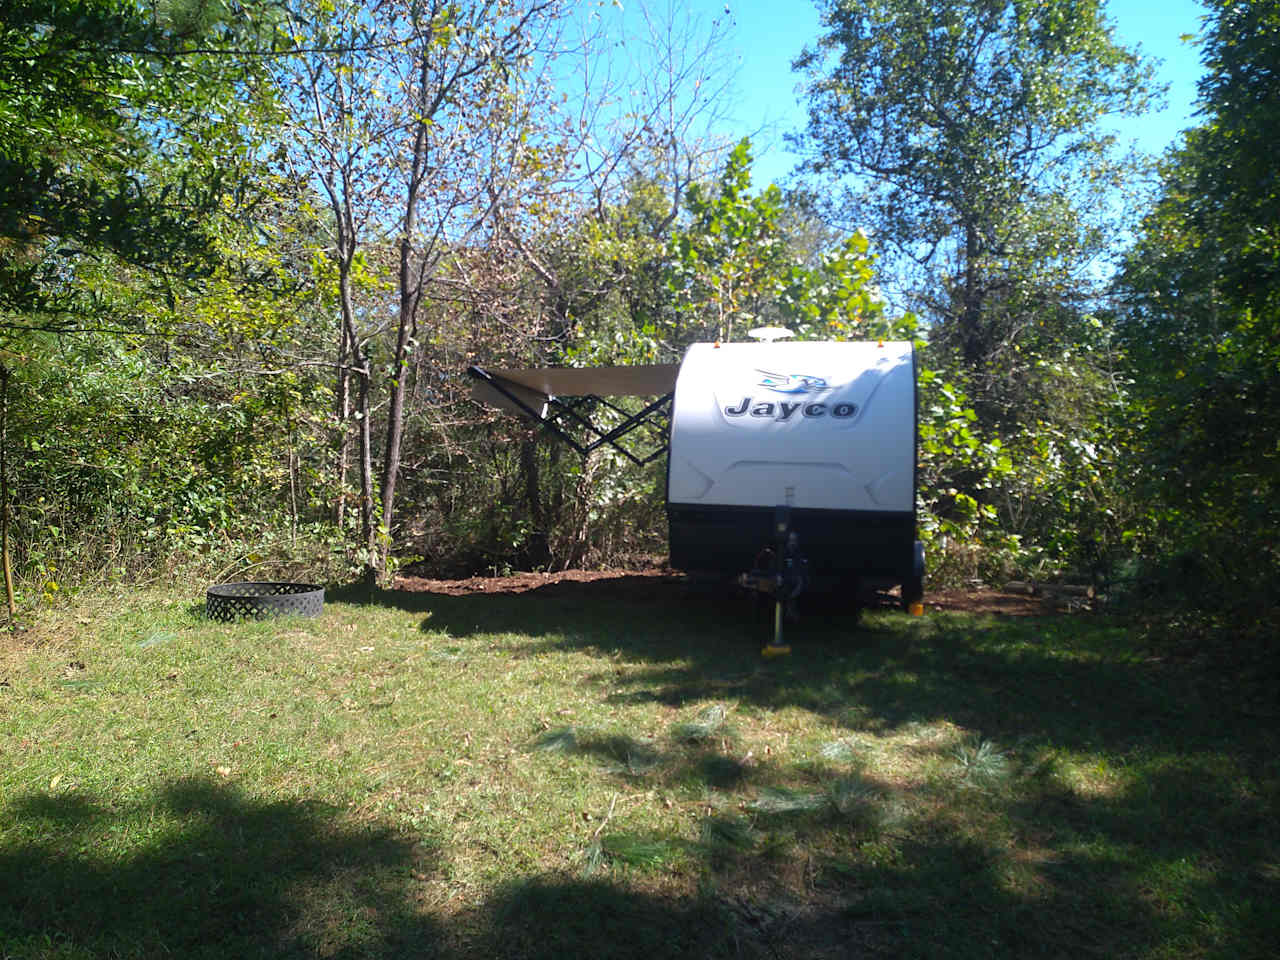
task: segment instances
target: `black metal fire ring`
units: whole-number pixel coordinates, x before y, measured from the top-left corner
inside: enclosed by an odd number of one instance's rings
[[[206,615],[209,619],[228,622],[243,618],[262,619],[270,616],[291,615],[313,617],[323,612],[324,588],[316,585],[286,582],[239,582],[222,584],[209,587],[206,596]]]

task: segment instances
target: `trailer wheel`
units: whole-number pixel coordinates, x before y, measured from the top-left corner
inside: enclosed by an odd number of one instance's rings
[[[901,585],[901,607],[906,612],[911,612],[913,606],[921,603],[924,594],[923,583],[925,571],[925,555],[923,542],[916,540],[913,545],[913,569],[910,575],[905,576]]]

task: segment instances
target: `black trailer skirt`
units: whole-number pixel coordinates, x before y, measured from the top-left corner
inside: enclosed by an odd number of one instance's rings
[[[883,578],[898,583],[914,574],[915,514],[908,512],[850,511],[794,508],[791,512],[792,527],[799,537],[800,552],[808,558],[811,575],[840,579]],[[753,507],[668,504],[671,562],[672,567],[689,572],[710,572],[732,575],[752,569],[761,550],[773,544],[774,507]]]

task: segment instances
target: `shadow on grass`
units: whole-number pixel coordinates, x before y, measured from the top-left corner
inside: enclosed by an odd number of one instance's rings
[[[561,958],[766,957],[777,953],[743,948],[743,930],[727,920],[724,902],[708,895],[682,899],[635,891],[624,882],[540,876],[506,884],[482,902],[449,915],[421,904],[416,890],[437,869],[437,850],[383,827],[350,823],[340,812],[318,804],[253,799],[231,786],[207,780],[182,780],[166,786],[149,798],[125,803],[68,794],[31,793],[0,806],[11,838],[0,843],[0,956],[30,958],[162,957],[219,958]]]
[[[659,958],[746,958],[766,960],[781,958],[853,958],[884,954],[889,944],[882,922],[866,922],[831,904],[794,909],[792,904],[770,903],[753,897],[722,895],[710,886],[695,898],[681,899],[654,894],[639,894],[617,882],[602,880],[569,880],[544,877],[506,885],[484,906],[478,921],[485,934],[473,944],[474,955],[525,960],[560,960],[567,957],[655,960]]]
[[[830,718],[850,729],[884,732],[912,722],[946,720],[991,736],[1053,742],[1058,747],[1117,747],[1139,741],[1185,744],[1188,737],[1219,741],[1255,721],[1232,712],[1231,701],[1205,702],[1185,677],[1151,664],[1120,622],[1090,615],[1004,618],[943,613],[913,619],[884,608],[861,614],[839,597],[809,597],[801,622],[786,628],[793,655],[767,662],[759,654],[772,629],[770,616],[758,614],[752,602],[723,587],[692,585],[677,577],[625,576],[595,581],[554,583],[523,592],[453,596],[427,592],[379,591],[373,602],[424,616],[421,630],[457,638],[510,636],[510,655],[582,650],[621,658],[629,668],[586,679],[607,681],[609,703],[656,702],[675,708],[716,699],[765,708],[800,707]]]
[[[413,876],[435,871],[435,851],[386,829],[346,823],[338,812],[318,804],[256,800],[227,785],[203,780],[172,782],[155,796],[125,804],[71,794],[34,793],[5,803],[2,815],[19,826],[0,850],[0,955],[16,957],[233,957],[431,956],[441,937],[438,925],[412,908]]]
[[[877,609],[859,621],[852,611],[829,604],[788,629],[792,657],[762,662],[758,650],[771,628],[748,601],[672,578],[627,578],[554,584],[517,594],[459,595],[383,592],[374,601],[421,615],[423,632],[502,646],[509,657],[579,651],[606,657],[591,677],[602,706],[652,702],[691,711],[708,702],[731,703],[740,716],[800,707],[843,728],[849,738],[912,740],[912,731],[946,723],[974,738],[967,756],[951,740],[905,747],[933,758],[934,780],[904,783],[876,765],[744,762],[744,749],[635,739],[623,731],[578,731],[571,749],[594,756],[621,783],[700,790],[725,802],[707,810],[702,840],[608,832],[599,837],[605,879],[532,877],[503,888],[471,914],[465,950],[496,956],[940,956],[1272,956],[1280,931],[1280,736],[1200,678],[1155,662],[1122,622],[1101,617],[995,618],[936,613],[916,620]],[[666,871],[692,871],[704,892],[693,901],[666,902],[645,879]],[[981,743],[995,745],[990,777],[979,776]]]
[[[595,580],[554,582],[517,592],[476,593],[458,596],[441,593],[387,590],[370,595],[359,586],[332,591],[334,602],[368,602],[426,615],[423,631],[445,631],[460,638],[482,634],[513,632],[537,638],[552,646],[587,646],[661,660],[691,656],[711,660],[725,655],[754,658],[773,634],[772,606],[727,584],[692,582],[681,576],[626,575]],[[803,598],[801,622],[786,624],[786,638],[801,644],[831,645],[857,639],[859,606],[841,596],[812,594]]]
[[[474,956],[556,960],[569,957],[632,958],[693,957],[733,957],[731,934],[714,902],[705,898],[684,900],[637,893],[609,881],[570,880],[542,877],[506,885],[472,917],[472,926],[484,932],[471,947]]]
[[[605,957],[618,958],[713,957],[786,958],[835,957],[1066,957],[1207,956],[1265,958],[1273,956],[1278,924],[1271,907],[1276,885],[1208,863],[1192,849],[1165,847],[1140,852],[1141,835],[1111,820],[1116,812],[1105,805],[1090,810],[1091,828],[1070,843],[1011,854],[1008,849],[937,818],[914,824],[912,838],[892,842],[890,830],[860,829],[861,842],[852,850],[835,838],[847,829],[829,811],[757,821],[750,831],[830,836],[829,853],[810,853],[800,865],[781,845],[733,839],[743,820],[726,817],[707,824],[730,838],[720,843],[682,844],[661,835],[614,834],[604,847],[628,860],[603,879],[536,877],[504,885],[467,920],[478,935],[464,947],[470,955],[515,958]],[[644,891],[644,876],[666,872],[699,847],[706,860],[699,894],[684,900]],[[804,870],[804,892],[771,879]],[[1014,830],[1044,829],[1045,821],[1014,819]]]

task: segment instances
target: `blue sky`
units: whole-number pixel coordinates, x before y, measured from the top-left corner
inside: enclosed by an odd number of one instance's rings
[[[738,96],[726,125],[733,136],[752,134],[756,157],[753,180],[759,185],[784,178],[798,160],[786,151],[783,133],[801,127],[804,117],[795,92],[798,76],[791,71],[790,62],[818,33],[817,10],[809,0],[729,0],[727,6],[735,28],[729,42],[739,61]],[[1203,7],[1194,0],[1109,0],[1106,15],[1114,23],[1117,39],[1129,46],[1139,46],[1145,55],[1160,59],[1159,78],[1169,85],[1166,108],[1119,132],[1135,140],[1140,148],[1156,154],[1173,142],[1179,131],[1191,125],[1196,82],[1201,72],[1198,48],[1179,39],[1182,34],[1198,34]],[[725,16],[726,0],[687,0],[681,5],[706,21]]]

